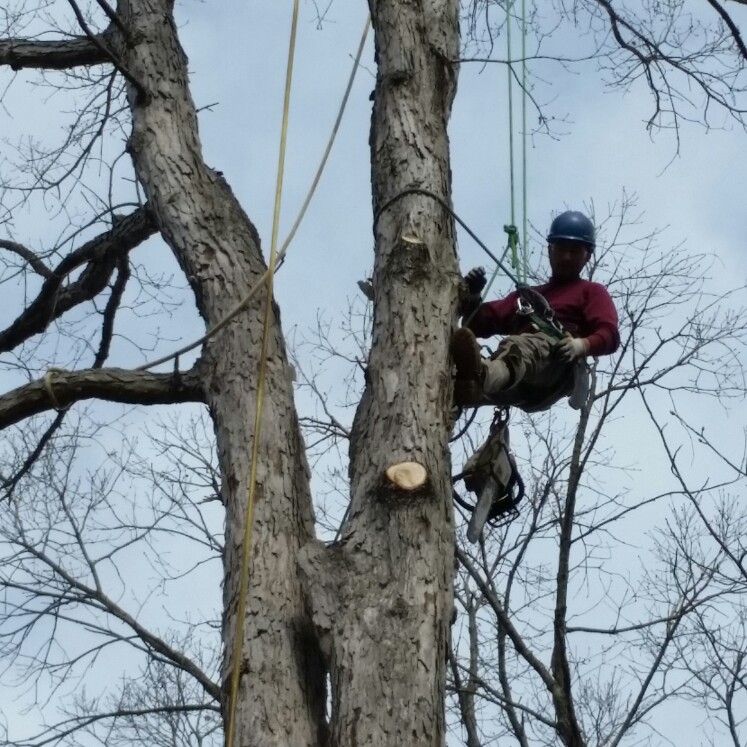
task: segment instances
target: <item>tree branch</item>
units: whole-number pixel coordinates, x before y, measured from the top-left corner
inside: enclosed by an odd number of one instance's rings
[[[64,409],[58,412],[56,417],[46,429],[37,443],[26,458],[20,468],[13,474],[6,477],[3,476],[0,488],[3,491],[2,500],[9,499],[20,480],[24,477],[33,466],[52,437],[61,425],[68,410]]]
[[[130,41],[130,32],[128,28],[114,9],[104,0],[96,0],[96,2],[108,17],[111,23],[117,26],[127,40]]]
[[[199,373],[196,366],[189,371],[182,373],[162,373],[138,372],[115,368],[68,371],[53,369],[43,378],[15,389],[0,397],[0,430],[25,418],[53,408],[59,409],[81,400],[95,398],[124,403],[146,405],[205,401]]]
[[[13,70],[28,69],[44,69],[61,70],[79,66],[88,66],[108,62],[109,58],[103,49],[92,41],[90,37],[76,37],[71,39],[38,41],[19,38],[0,39],[0,66],[9,65]]]
[[[0,249],[4,249],[13,253],[19,256],[38,274],[47,279],[51,277],[53,272],[40,258],[37,254],[21,244],[10,240],[0,240]]]
[[[73,11],[80,27],[95,46],[99,49],[134,88],[141,103],[144,103],[147,99],[147,92],[141,82],[136,78],[132,74],[129,70],[113,51],[110,43],[100,34],[96,34],[90,29],[76,0],[67,0]]]
[[[583,744],[581,726],[578,721],[572,690],[572,678],[567,649],[567,604],[570,573],[570,560],[576,513],[576,503],[579,484],[583,473],[582,452],[592,405],[592,397],[588,398],[586,405],[582,409],[574,440],[566,498],[560,519],[560,530],[558,560],[558,569],[556,579],[556,597],[553,624],[553,647],[551,657],[551,671],[558,686],[552,691],[553,700],[556,712],[558,730],[566,745]]]
[[[465,568],[476,584],[498,619],[500,624],[512,642],[516,651],[539,676],[549,691],[553,691],[556,685],[552,675],[540,660],[533,654],[508,616],[499,598],[487,584],[475,567],[468,556],[457,546],[455,550],[456,557],[461,565]]]
[[[111,294],[103,313],[103,320],[100,344],[92,368],[101,369],[108,358],[113,332],[114,319],[121,302],[123,293],[130,275],[129,266],[129,261],[126,255],[122,255],[119,260],[118,275],[113,285]],[[59,410],[56,417],[51,424],[45,431],[35,447],[24,461],[20,469],[14,474],[2,479],[0,488],[3,492],[2,499],[9,498],[20,480],[32,467],[42,452],[44,448],[61,425],[69,408],[64,408]]]
[[[118,271],[117,276],[112,286],[111,293],[103,313],[103,320],[100,344],[94,361],[93,368],[101,368],[108,357],[114,332],[114,322],[130,275],[129,258],[123,254],[118,261]]]
[[[739,29],[730,15],[717,0],[706,0],[715,10],[729,29],[740,53],[745,60],[747,60],[747,48]]]
[[[200,712],[205,711],[220,712],[220,707],[214,704],[206,703],[184,703],[180,704],[138,708],[120,708],[110,711],[97,713],[89,716],[79,716],[67,719],[45,729],[38,734],[25,740],[23,745],[38,747],[55,742],[59,744],[61,740],[102,720],[115,720],[130,717],[141,717],[151,715],[173,714],[178,715],[185,713]]]
[[[477,677],[478,656],[477,623],[477,606],[471,593],[467,592],[468,600],[462,602],[468,616],[469,654],[469,668],[467,672],[468,680],[465,686],[460,677],[458,657],[452,639],[448,649],[448,656],[454,682],[454,689],[460,711],[462,724],[467,735],[466,747],[482,747],[479,735],[475,711],[475,684]]]
[[[43,284],[36,298],[9,327],[0,333],[0,352],[7,352],[34,335],[44,331],[51,321],[58,318],[73,307],[93,298],[104,289],[120,258],[156,232],[156,227],[146,205],[125,217],[116,219],[112,229],[87,242],[64,258]],[[89,264],[74,282],[62,287],[63,280],[73,271],[85,263]]]
[[[69,585],[70,599],[77,598],[79,602],[101,610],[119,620],[132,630],[138,638],[147,648],[163,657],[172,664],[193,677],[214,700],[220,703],[221,695],[220,686],[212,680],[194,661],[148,629],[102,590],[99,584],[91,586],[80,581],[59,563],[48,556],[43,548],[39,548],[20,537],[12,540],[34,557],[43,563],[60,579]],[[109,633],[113,637],[120,637],[110,629]],[[8,584],[11,589],[14,584]],[[65,591],[64,596],[69,596]]]

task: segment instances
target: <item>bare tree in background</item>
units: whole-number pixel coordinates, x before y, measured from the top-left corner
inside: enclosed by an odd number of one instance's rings
[[[205,418],[195,418],[182,428],[171,422],[140,444],[124,439],[117,452],[110,452],[106,464],[86,471],[79,468],[88,454],[100,457],[101,426],[94,425],[88,412],[71,414],[65,430],[52,439],[23,485],[23,496],[6,504],[7,518],[0,530],[0,585],[3,600],[0,645],[7,683],[22,695],[54,699],[73,682],[83,683],[58,710],[65,714],[24,739],[9,739],[2,744],[73,744],[90,743],[115,744],[142,743],[172,745],[219,744],[221,739],[220,690],[216,680],[220,663],[219,611],[194,599],[188,600],[186,616],[174,602],[202,578],[219,578],[222,550],[222,532],[212,435]],[[163,594],[171,599],[165,619],[155,619],[147,604],[149,596]],[[154,453],[160,454],[162,467],[154,469]]]
[[[659,459],[679,451],[691,436],[677,424],[703,410],[703,398],[722,408],[745,397],[744,357],[747,328],[743,320],[743,293],[714,294],[703,284],[709,258],[656,248],[656,235],[630,242],[631,207],[624,200],[616,221],[606,221],[610,244],[597,255],[592,277],[604,272],[622,315],[622,354],[610,362],[601,359],[593,369],[591,398],[575,423],[567,423],[558,412],[521,421],[527,444],[528,499],[519,518],[496,532],[480,548],[457,546],[461,568],[456,597],[467,619],[456,638],[454,686],[458,694],[466,690],[473,702],[498,705],[503,713],[495,722],[479,721],[480,740],[511,733],[521,744],[612,745],[631,738],[650,739],[661,728],[660,736],[676,740],[677,730],[669,731],[656,719],[656,710],[670,699],[684,698],[695,681],[675,674],[684,666],[700,667],[705,648],[693,641],[693,628],[715,614],[738,621],[745,589],[732,564],[738,545],[710,540],[692,509],[693,502],[707,522],[724,512],[718,497],[730,490],[744,490],[743,474],[730,468],[703,473],[693,469],[651,492],[631,491],[622,455],[644,442]],[[706,454],[696,444],[687,461],[702,466]],[[744,511],[732,504],[729,522],[742,523]],[[682,646],[700,649],[699,657],[683,656]],[[650,423],[630,415],[641,409],[651,415]],[[470,659],[465,652],[474,647],[480,655]]]
[[[715,0],[704,3],[685,2],[611,2],[607,0],[552,0],[546,3],[510,3],[510,17],[516,33],[524,25],[530,30],[525,59],[515,43],[512,57],[515,62],[526,59],[536,74],[545,67],[561,65],[577,72],[585,72],[591,66],[597,70],[608,87],[626,92],[642,84],[650,94],[652,106],[646,125],[648,129],[664,129],[674,133],[678,149],[680,128],[689,123],[698,122],[710,128],[735,124],[744,128],[746,114],[744,68],[747,58],[747,48],[742,31],[742,10]],[[501,0],[470,0],[464,3],[462,61],[483,63],[507,63],[504,44],[507,19],[506,3]],[[547,106],[530,80],[528,87],[537,116],[539,131],[554,131],[567,114],[560,106]],[[515,63],[512,74],[520,82],[520,67]]]
[[[667,706],[696,703],[701,736],[717,744],[733,731],[736,745],[746,743],[747,700],[742,685],[744,578],[742,564],[745,512],[737,497],[745,491],[745,471],[738,455],[746,443],[728,444],[705,474],[702,465],[715,448],[706,430],[689,423],[714,406],[727,411],[745,396],[745,356],[744,288],[726,294],[709,290],[707,276],[713,259],[677,248],[662,250],[658,233],[639,236],[635,199],[625,194],[608,217],[596,216],[603,231],[590,276],[607,278],[622,314],[622,354],[593,364],[591,397],[578,416],[560,405],[547,414],[513,415],[512,441],[528,491],[516,518],[486,532],[479,546],[470,545],[463,534],[468,515],[457,521],[456,614],[449,657],[449,726],[472,747],[509,737],[521,744],[605,745],[662,739],[676,742],[682,727],[668,719]],[[316,418],[307,420],[310,441],[345,439],[345,421],[326,394],[322,373],[301,372],[300,381],[321,399]],[[630,460],[644,442],[655,455],[648,464],[672,460],[672,478],[649,492]],[[356,351],[334,350],[323,324],[308,342],[324,360],[350,361]],[[483,425],[469,428],[456,447],[457,458],[471,454],[486,434]],[[687,463],[701,469],[679,467],[675,455],[687,449]],[[341,426],[334,429],[328,411]]]
[[[365,361],[365,388],[350,428],[350,501],[337,543],[328,546],[316,539],[309,476],[277,307],[271,319],[265,418],[258,445],[258,497],[252,545],[250,593],[246,609],[236,609],[262,322],[261,300],[205,344],[193,367],[156,373],[107,366],[122,317],[167,313],[184,281],[207,328],[225,318],[266,270],[256,230],[221,175],[204,162],[172,0],[98,0],[88,8],[68,2],[18,2],[5,11],[0,63],[8,71],[38,70],[42,81],[65,93],[70,127],[58,145],[21,141],[15,170],[4,167],[0,220],[5,224],[2,282],[26,294],[0,334],[8,390],[0,399],[0,427],[19,426],[2,465],[3,486],[10,500],[3,538],[7,550],[5,646],[29,669],[62,682],[84,658],[104,660],[113,646],[132,647],[149,655],[144,672],[168,694],[149,703],[143,690],[126,680],[112,702],[81,696],[68,728],[85,729],[92,740],[180,744],[217,738],[215,714],[224,708],[237,617],[245,618],[237,744],[441,744],[444,739],[449,626],[453,608],[454,531],[448,442],[452,424],[448,342],[455,318],[459,279],[452,219],[433,198],[403,192],[416,186],[450,200],[448,124],[460,57],[459,3],[452,0],[371,3],[377,70],[371,136],[375,244],[371,349]],[[195,641],[156,633],[118,598],[117,564],[129,548],[154,536],[162,519],[123,521],[127,497],[108,492],[113,476],[69,461],[84,399],[144,405],[204,403],[213,424],[226,538],[216,545],[213,523],[202,524],[199,507],[173,498],[167,516],[172,538],[182,530],[209,557],[223,557],[222,667]],[[703,27],[711,45],[710,53],[675,55],[676,35],[652,45],[646,20],[592,0],[573,6],[573,17],[616,39],[618,51],[605,52],[624,82],[644,74],[654,94],[657,115],[679,102],[677,75],[699,85],[708,106],[740,116],[741,79],[700,65],[742,67],[745,55],[738,30],[720,4],[710,2],[717,24]],[[559,538],[559,569],[554,601],[551,664],[532,668],[553,703],[537,722],[567,744],[582,744],[585,726],[572,692],[567,601],[576,533],[583,530],[575,504],[586,455],[596,453],[587,411],[566,483],[559,463],[545,501],[556,513],[544,530]],[[71,219],[57,241],[40,248],[13,233],[15,215],[34,202]],[[182,279],[159,277],[146,260],[133,261],[137,247],[157,234],[179,263]],[[679,578],[665,604],[692,607],[707,579],[693,574]],[[643,383],[621,375],[594,395],[604,413]],[[60,654],[55,625],[62,623],[91,629],[95,637]],[[644,711],[632,702],[622,718],[599,726],[600,733],[622,734]],[[518,650],[524,633],[505,626],[519,614],[499,598],[500,628]],[[389,467],[419,464],[425,481],[409,491]],[[25,743],[76,742],[78,731],[62,736],[60,723]],[[680,9],[661,3],[661,24],[677,35]],[[693,321],[669,342],[715,340],[707,329],[696,338]],[[109,428],[94,420],[91,438],[113,453]],[[470,673],[464,721],[470,725],[478,681]],[[589,508],[589,532],[598,534],[602,509]],[[684,364],[699,366],[698,345],[684,349]],[[631,346],[630,355],[645,355],[636,375],[649,376],[645,350]],[[118,517],[99,527],[88,524],[93,515]],[[557,4],[558,19],[572,17],[565,3]],[[125,343],[147,353],[144,337]],[[118,186],[125,175],[133,181],[128,194]],[[55,409],[53,420],[26,420]],[[161,342],[156,321],[150,345]]]

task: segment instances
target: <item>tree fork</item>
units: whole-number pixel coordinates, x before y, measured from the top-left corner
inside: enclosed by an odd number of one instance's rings
[[[456,85],[456,69],[449,61],[459,57],[458,1],[380,0],[370,5],[378,69],[370,138],[375,226],[373,342],[366,374],[366,389],[353,423],[350,451],[351,504],[340,542],[328,548],[314,542],[305,548],[299,560],[308,586],[308,599],[330,671],[332,698],[330,734],[331,744],[443,745],[445,728],[444,703],[448,632],[453,603],[454,536],[448,440],[451,424],[451,388],[448,347],[455,316],[458,276],[452,219],[435,200],[421,194],[396,195],[416,186],[450,199],[450,171],[447,126]]]

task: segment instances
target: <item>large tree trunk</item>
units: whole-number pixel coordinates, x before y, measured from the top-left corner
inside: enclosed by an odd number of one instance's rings
[[[230,651],[236,614],[247,614],[237,743],[243,745],[311,745],[325,741],[323,672],[308,622],[295,561],[301,546],[308,598],[327,657],[333,686],[331,739],[334,744],[442,744],[444,737],[443,701],[448,623],[452,609],[453,530],[448,443],[451,420],[448,344],[457,292],[453,224],[440,206],[428,197],[411,195],[393,203],[376,224],[374,341],[369,364],[367,389],[356,417],[351,447],[351,510],[340,547],[327,549],[314,542],[307,471],[298,430],[279,322],[275,316],[270,344],[267,401],[262,436],[249,603],[245,611],[235,610],[250,452],[261,319],[259,303],[207,345],[203,353],[205,395],[214,417],[227,513],[224,643]],[[133,127],[130,149],[159,228],[188,276],[204,318],[210,325],[224,316],[265,269],[255,230],[221,178],[202,162],[194,108],[188,89],[185,57],[178,43],[169,0],[120,0],[120,13],[136,30],[137,48],[119,47],[123,62],[150,95],[144,100],[131,92]],[[455,86],[454,60],[458,51],[457,1],[386,0],[372,8],[379,68],[371,138],[375,210],[407,187],[423,187],[449,199],[450,177],[446,128]],[[387,481],[386,469],[399,462],[415,462],[425,469],[426,483],[417,490],[405,490]]]
[[[237,610],[238,580],[252,442],[263,300],[258,301],[205,346],[203,353],[204,389],[215,426],[226,510],[225,603],[223,639],[227,653],[231,651],[237,613],[246,615],[244,647],[236,745],[315,745],[324,739],[324,698],[323,672],[305,607],[296,565],[298,549],[313,537],[313,520],[307,468],[294,407],[289,370],[277,311],[273,318],[269,344],[267,388],[259,454],[258,484],[248,604],[246,610]],[[130,92],[133,126],[129,149],[161,233],[175,254],[194,291],[201,314],[209,325],[221,320],[266,269],[256,231],[220,175],[203,163],[194,106],[189,92],[186,59],[177,37],[170,0],[119,0],[119,11],[133,31],[134,46],[118,45],[123,62],[149,94],[145,101]],[[222,675],[225,684],[229,675],[227,660]]]
[[[351,508],[341,543],[329,549],[311,542],[301,558],[311,591],[310,602],[330,668],[332,688],[331,742],[335,745],[441,745],[444,740],[444,694],[448,628],[452,611],[453,533],[448,436],[451,424],[448,342],[454,319],[458,277],[452,220],[435,201],[424,195],[407,195],[382,212],[374,227],[376,250],[374,274],[375,312],[366,390],[355,419],[350,449]],[[371,3],[378,67],[371,135],[374,211],[406,188],[422,187],[450,200],[450,175],[447,124],[455,91],[456,71],[452,61],[458,57],[458,0],[379,0]],[[412,491],[398,487],[385,476],[390,465],[411,461],[425,468],[425,485]]]

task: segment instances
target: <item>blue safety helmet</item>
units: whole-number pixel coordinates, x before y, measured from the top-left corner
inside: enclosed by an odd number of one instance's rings
[[[589,251],[593,251],[595,246],[595,230],[591,220],[582,213],[577,211],[566,211],[557,216],[552,222],[549,233],[546,240],[551,243],[560,240],[566,240],[582,242],[587,245]]]

